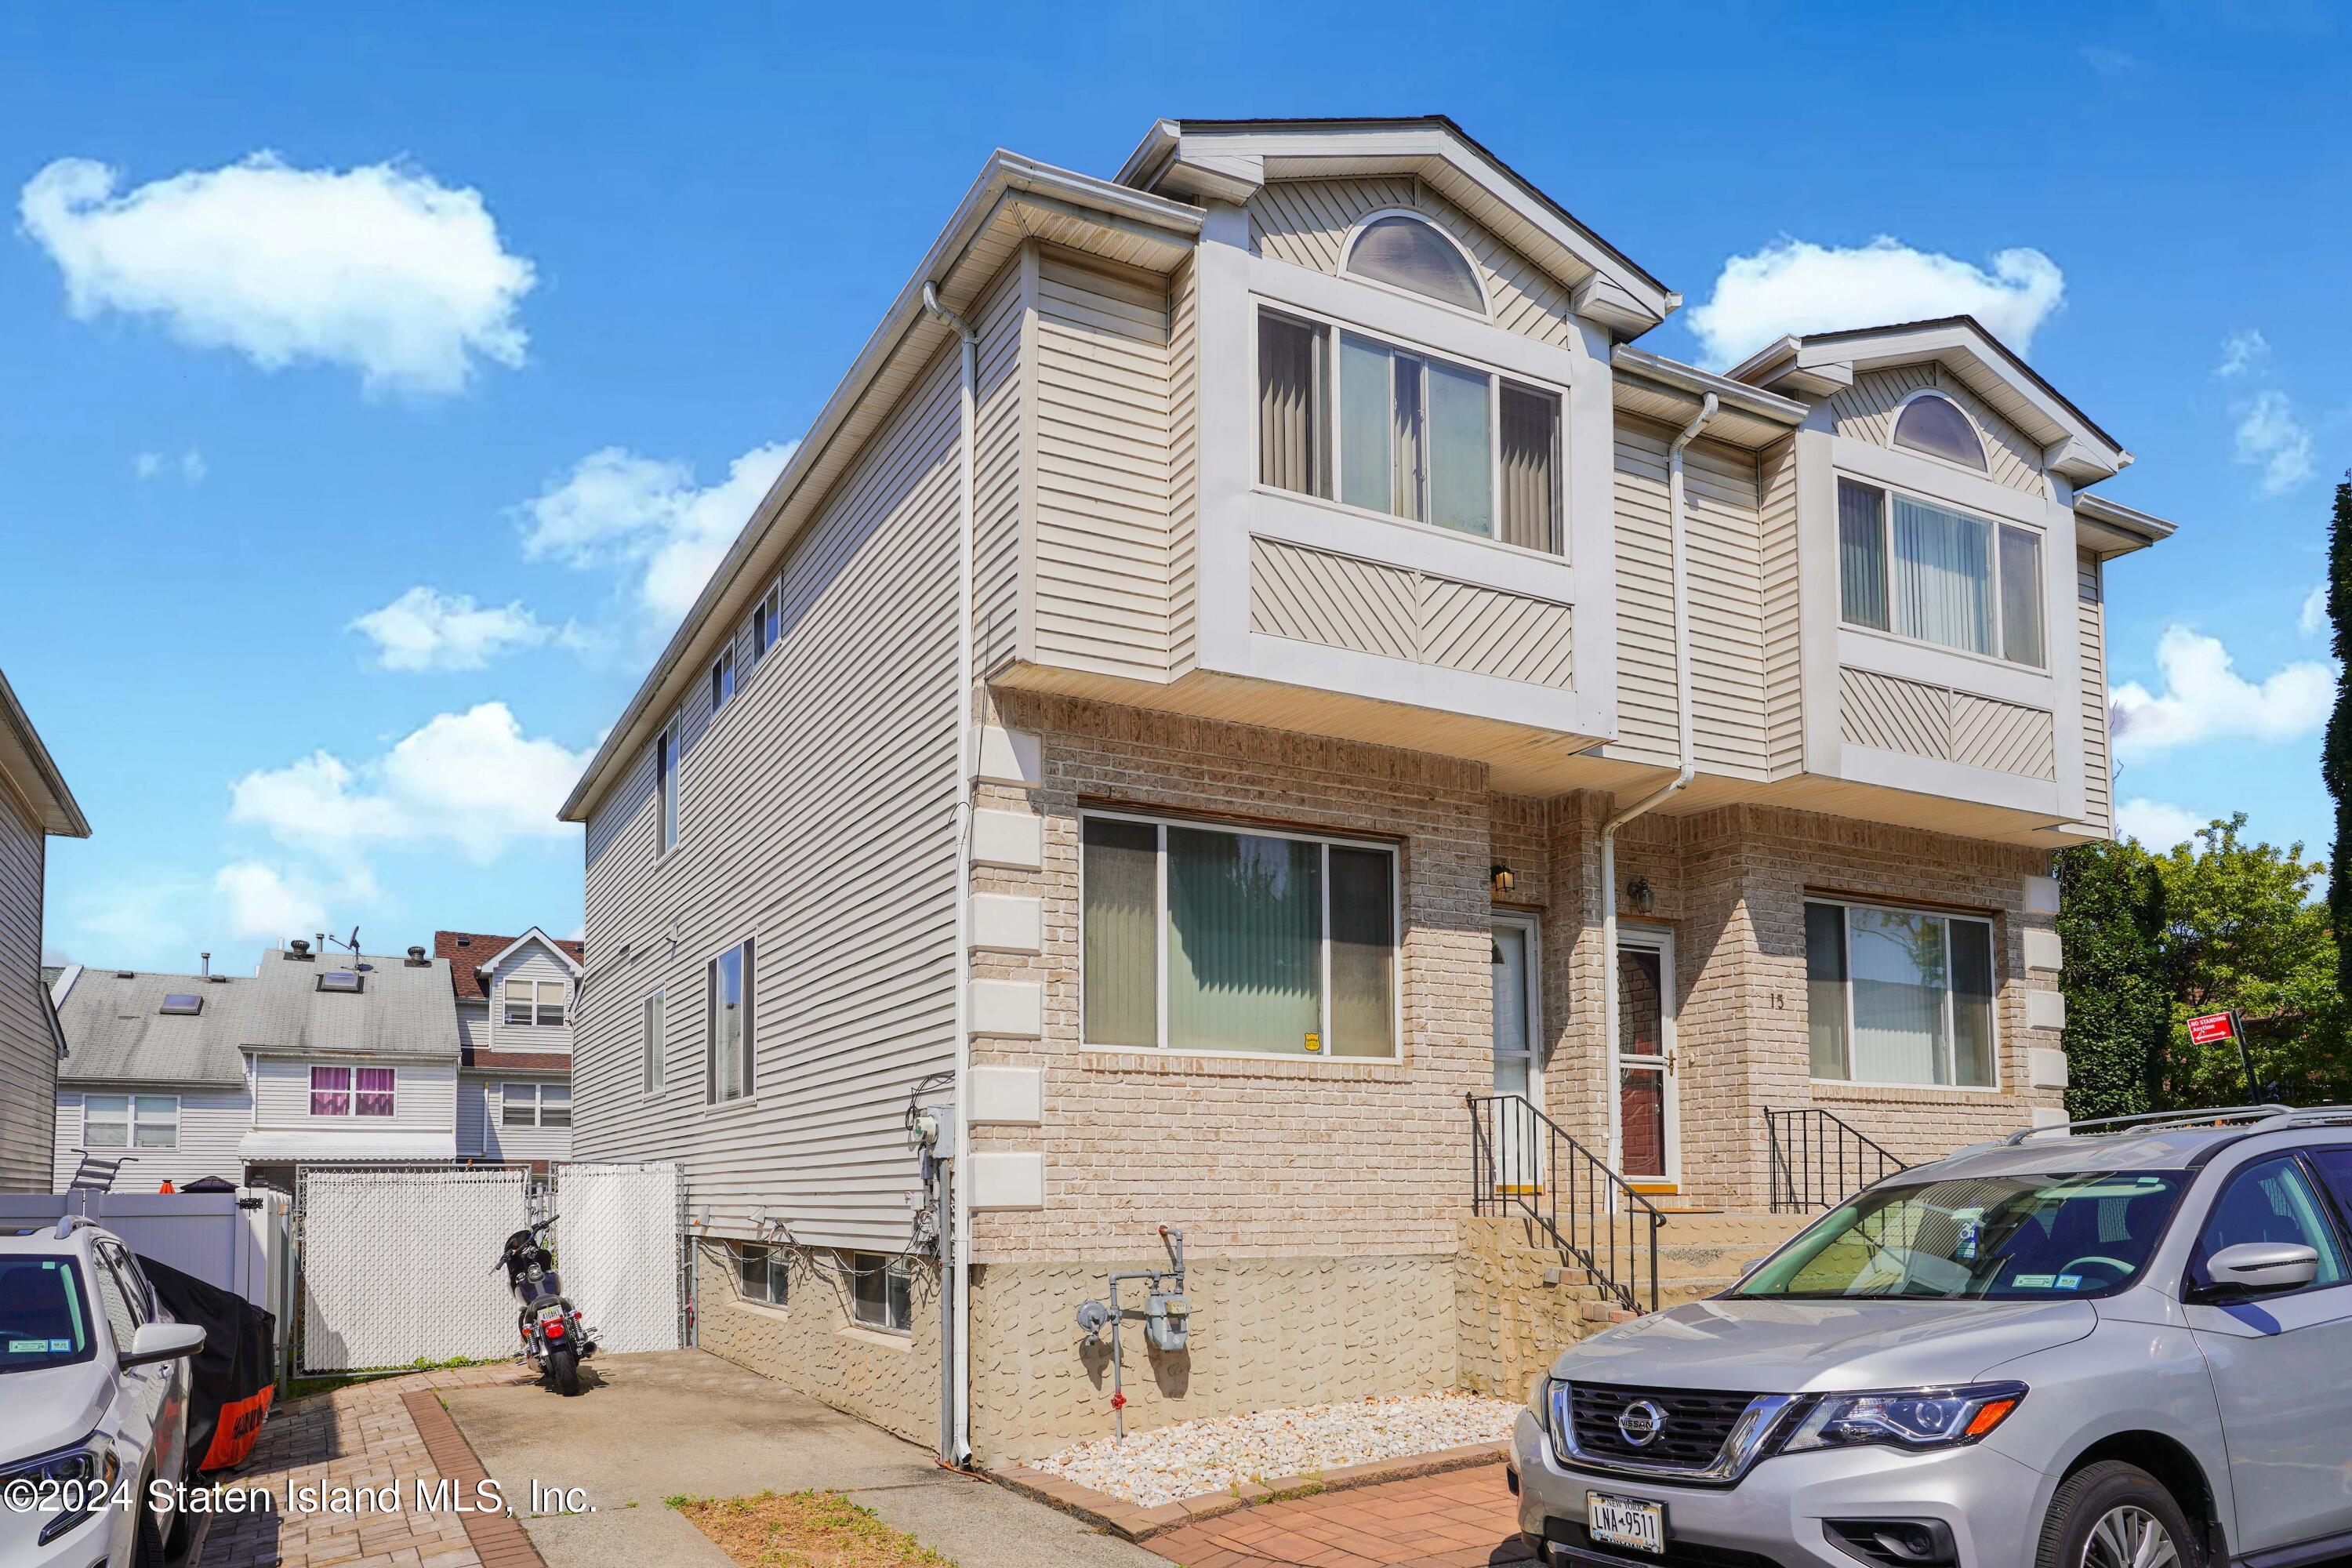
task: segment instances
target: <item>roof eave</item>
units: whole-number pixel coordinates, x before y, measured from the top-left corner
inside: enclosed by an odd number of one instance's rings
[[[2080,495],[2076,500],[2077,542],[2105,559],[2146,549],[2169,539],[2179,528],[2174,522],[2095,495]]]
[[[88,838],[92,829],[54,761],[5,678],[0,672],[0,771],[29,805],[34,821],[49,836]]]

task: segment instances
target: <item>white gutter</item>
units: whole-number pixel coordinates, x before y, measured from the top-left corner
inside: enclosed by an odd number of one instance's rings
[[[971,709],[976,660],[973,639],[976,510],[975,457],[979,333],[967,321],[940,303],[935,285],[926,281],[921,291],[922,308],[955,331],[961,341],[956,671],[953,701],[957,778],[952,825],[954,865],[954,990],[953,1011],[955,1106],[950,1170],[950,1215],[942,1269],[950,1294],[950,1449],[942,1458],[959,1468],[970,1465],[970,1324],[969,1084],[970,1079],[969,977],[971,876],[970,834],[972,810],[974,718]]]
[[[1684,470],[1685,448],[1717,414],[1721,400],[1710,390],[1696,417],[1675,437],[1669,448],[1668,499],[1679,768],[1673,780],[1608,818],[1600,835],[1603,930],[1605,1061],[1604,1099],[1609,1108],[1607,1163],[1612,1171],[1622,1172],[1622,1097],[1615,1089],[1620,1034],[1619,932],[1614,840],[1618,830],[1687,786],[1695,773],[1695,742],[1692,712]],[[1662,990],[1671,1008],[1675,977],[1662,975]]]

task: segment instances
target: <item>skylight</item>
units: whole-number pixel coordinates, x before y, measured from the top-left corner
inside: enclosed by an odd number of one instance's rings
[[[362,989],[362,978],[357,973],[351,971],[331,971],[320,973],[318,980],[318,990],[324,992],[359,993]]]
[[[175,993],[164,995],[159,1011],[163,1015],[194,1016],[200,1014],[202,1006],[202,998],[195,994]]]

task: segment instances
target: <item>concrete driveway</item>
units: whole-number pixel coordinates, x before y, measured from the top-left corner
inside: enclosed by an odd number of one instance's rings
[[[1166,1561],[997,1486],[939,1468],[931,1453],[711,1354],[684,1352],[598,1357],[589,1366],[597,1383],[577,1398],[562,1399],[539,1383],[447,1389],[443,1403],[551,1568],[729,1568],[729,1559],[662,1500],[668,1496],[726,1497],[772,1490],[838,1489],[965,1568],[1162,1568]],[[533,1482],[544,1489],[579,1489],[591,1513],[530,1512]]]

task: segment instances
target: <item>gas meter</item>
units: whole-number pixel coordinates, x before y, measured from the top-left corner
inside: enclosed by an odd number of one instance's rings
[[[1148,1342],[1153,1349],[1171,1352],[1182,1351],[1187,1347],[1189,1309],[1186,1298],[1181,1294],[1155,1292],[1149,1296],[1146,1313]]]

